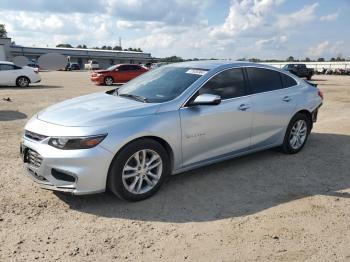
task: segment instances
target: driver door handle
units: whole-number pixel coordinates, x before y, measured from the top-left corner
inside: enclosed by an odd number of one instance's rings
[[[241,111],[245,111],[251,107],[247,104],[242,104],[237,108]]]
[[[285,102],[290,102],[292,100],[289,96],[285,96],[282,100]]]

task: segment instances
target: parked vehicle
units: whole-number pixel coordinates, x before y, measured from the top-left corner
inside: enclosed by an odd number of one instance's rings
[[[323,95],[319,89],[285,71],[265,65],[241,62],[215,61],[203,61],[173,64],[149,71],[115,90],[88,95],[68,100],[50,107],[38,113],[26,124],[21,150],[27,174],[44,188],[76,194],[85,194],[103,192],[108,188],[116,195],[126,200],[135,201],[144,199],[152,195],[157,191],[168,175],[175,174],[201,166],[273,147],[279,147],[287,154],[297,154],[304,146],[317,118],[318,108],[322,105]]]
[[[307,68],[305,64],[287,64],[282,68],[285,70],[299,77],[304,77],[308,79],[306,80],[311,80],[311,79],[314,74],[314,70],[309,68]]]
[[[84,69],[87,70],[94,70],[99,69],[99,63],[97,61],[93,60],[89,60],[87,64],[84,65]]]
[[[67,71],[80,70],[80,67],[78,63],[68,63],[65,68],[65,71]]]
[[[27,67],[29,66],[20,67],[15,65],[11,62],[4,61],[0,61],[0,86],[5,86],[3,85],[9,86],[28,87],[30,83],[37,83],[41,81],[41,78],[38,72],[38,68]]]
[[[35,68],[39,70],[40,70],[40,66],[39,65],[36,61],[32,60],[26,65],[29,67]]]
[[[91,81],[95,83],[95,84],[102,85],[110,86],[114,84],[115,83],[123,83],[127,82],[136,77],[148,71],[148,69],[144,67],[139,65],[129,64],[121,64],[117,65],[114,65],[110,67],[105,70],[101,70],[95,71],[91,74]]]

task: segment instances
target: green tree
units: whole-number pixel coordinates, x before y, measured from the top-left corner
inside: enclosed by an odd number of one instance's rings
[[[116,51],[122,50],[122,47],[120,46],[115,46],[114,45],[113,50],[118,50]]]
[[[69,48],[73,48],[74,47],[70,44],[59,44],[55,46],[58,47]]]
[[[305,62],[310,62],[311,61],[309,57],[306,57],[305,60]]]
[[[317,59],[317,62],[325,62],[325,59],[321,57]]]
[[[295,61],[293,56],[289,56],[287,59],[288,62],[292,62]]]
[[[0,37],[5,38],[7,37],[7,32],[4,24],[0,24]]]

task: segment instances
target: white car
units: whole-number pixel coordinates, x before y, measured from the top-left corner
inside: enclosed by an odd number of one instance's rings
[[[25,87],[29,86],[30,83],[37,83],[41,81],[41,78],[38,72],[38,69],[26,66],[22,67],[17,66],[15,65],[11,62],[4,61],[0,61],[0,86],[12,86]]]
[[[87,64],[84,65],[84,69],[87,70],[94,70],[99,69],[99,65],[97,61],[91,60],[89,60]]]

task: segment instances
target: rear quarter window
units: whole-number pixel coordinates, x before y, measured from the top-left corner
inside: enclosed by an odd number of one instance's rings
[[[297,82],[291,77],[285,74],[281,73],[281,76],[284,88],[292,87],[293,86],[297,85]]]

